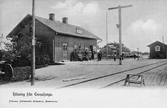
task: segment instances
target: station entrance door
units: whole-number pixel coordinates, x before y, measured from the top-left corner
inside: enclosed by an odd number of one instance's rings
[[[63,43],[63,61],[67,60],[67,43]]]

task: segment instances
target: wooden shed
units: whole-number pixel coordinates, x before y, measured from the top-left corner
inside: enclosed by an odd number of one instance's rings
[[[78,26],[73,26],[75,25],[68,24],[68,18],[66,17],[62,18],[62,22],[58,21],[55,20],[55,15],[54,13],[50,13],[48,19],[35,16],[35,20],[36,18],[35,23],[36,31],[35,33],[36,41],[41,41],[43,44],[43,49],[42,51],[48,54],[52,62],[56,62],[70,60],[70,55],[74,50],[75,49],[83,50],[86,48],[92,50],[92,51],[96,49],[97,42],[98,40],[101,41],[101,39],[95,35],[84,29]],[[24,18],[7,36],[7,37],[11,37],[16,36],[24,38],[23,40],[26,41],[30,41],[31,43],[31,34],[32,20],[32,16],[28,14]]]
[[[150,48],[150,53],[149,58],[153,58],[160,59],[167,58],[167,45],[158,41],[156,41],[147,46]]]

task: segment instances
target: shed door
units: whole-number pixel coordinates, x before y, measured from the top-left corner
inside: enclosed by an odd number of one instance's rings
[[[67,60],[67,43],[63,43],[63,60]]]

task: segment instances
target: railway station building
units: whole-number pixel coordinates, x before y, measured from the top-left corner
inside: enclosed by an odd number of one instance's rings
[[[148,45],[149,49],[150,47],[150,53],[149,58],[160,59],[162,59],[167,58],[167,45],[161,42],[157,41],[156,41]]]
[[[63,17],[61,22],[55,20],[55,15],[54,13],[50,13],[48,20],[47,18],[35,17],[35,34],[36,42],[40,41],[41,43],[42,41],[42,52],[46,53],[49,55],[51,62],[55,62],[54,63],[62,61],[66,61],[70,60],[70,55],[75,49],[84,51],[82,50],[88,49],[92,51],[96,51],[96,47],[99,40],[100,43],[101,39],[99,37],[90,32],[86,30],[81,27],[69,24],[68,22],[68,18],[67,17]],[[32,16],[29,14],[25,16],[21,21],[7,36],[7,37],[12,38],[15,36],[17,36],[19,40],[26,41],[27,43],[27,41],[31,42],[32,30]]]

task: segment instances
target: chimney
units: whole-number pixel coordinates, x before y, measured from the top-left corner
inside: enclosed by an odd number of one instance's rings
[[[49,20],[54,21],[55,21],[55,14],[54,13],[50,13],[49,16]]]
[[[67,24],[68,24],[68,18],[67,17],[63,17],[62,19],[62,23]]]

